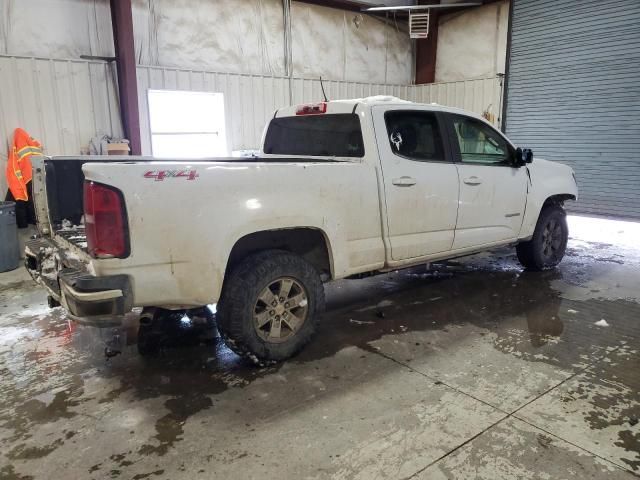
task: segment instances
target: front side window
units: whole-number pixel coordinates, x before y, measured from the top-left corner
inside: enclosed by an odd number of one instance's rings
[[[431,112],[409,111],[392,111],[385,114],[385,119],[388,137],[392,151],[396,154],[409,159],[421,161],[445,161],[443,147],[437,119],[435,114]]]
[[[506,140],[492,128],[479,120],[469,117],[453,115],[452,122],[459,148],[461,160],[464,163],[495,164],[509,164],[511,160],[511,150]]]
[[[357,114],[317,114],[275,118],[271,120],[265,137],[264,150],[265,154],[317,156],[348,157],[364,157],[364,148],[360,120]]]

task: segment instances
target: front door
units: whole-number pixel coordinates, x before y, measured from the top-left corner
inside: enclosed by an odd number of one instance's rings
[[[386,206],[388,233],[391,249],[391,256],[394,261],[417,258],[451,250],[453,243],[457,213],[458,191],[458,174],[443,141],[442,128],[438,114],[409,107],[404,111],[381,106],[373,109],[374,125],[382,167]]]
[[[503,136],[490,125],[478,119],[462,115],[446,114],[460,181],[460,190],[458,216],[453,249],[459,249],[478,246],[517,238],[521,227],[526,203],[528,178],[525,167],[514,167],[515,150]]]

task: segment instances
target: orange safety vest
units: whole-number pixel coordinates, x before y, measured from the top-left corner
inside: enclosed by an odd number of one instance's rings
[[[7,162],[6,174],[8,186],[13,196],[17,200],[28,201],[27,185],[32,179],[32,167],[30,159],[31,155],[42,155],[42,151],[41,144],[33,138],[23,129],[17,128],[14,132],[14,138],[12,147],[10,147]]]

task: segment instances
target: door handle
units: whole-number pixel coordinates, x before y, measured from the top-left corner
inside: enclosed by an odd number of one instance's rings
[[[470,176],[472,177],[468,177],[463,180],[464,183],[470,185],[478,185],[482,183],[482,179],[476,176]]]
[[[410,177],[406,176],[401,176],[403,177],[396,178],[392,180],[392,184],[398,186],[412,186],[416,184],[417,182],[415,178]]]

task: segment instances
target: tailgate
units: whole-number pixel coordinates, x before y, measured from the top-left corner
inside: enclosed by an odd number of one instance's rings
[[[141,160],[149,161],[140,157],[121,156],[79,156],[75,157],[36,157],[32,160],[33,168],[33,194],[39,233],[45,235],[52,236],[56,235],[78,248],[83,249],[87,246],[84,236],[83,217],[83,187],[85,178],[82,168],[86,163],[128,163]]]

